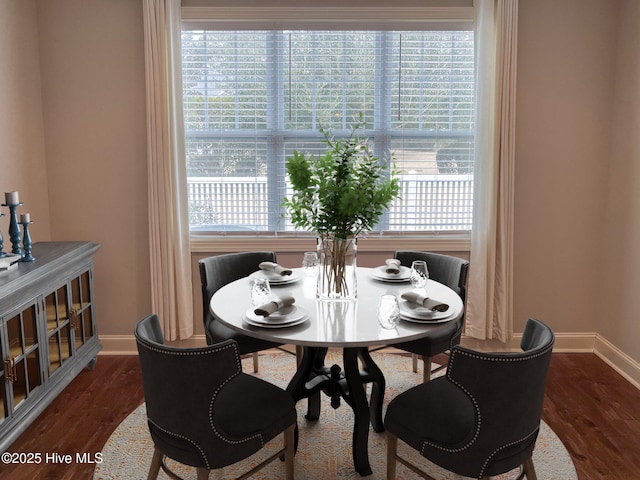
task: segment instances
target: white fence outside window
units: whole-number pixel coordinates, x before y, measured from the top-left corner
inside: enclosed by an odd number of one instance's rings
[[[190,222],[192,231],[274,231],[290,231],[294,229],[287,218],[281,218],[281,212],[268,212],[268,197],[267,176],[263,177],[188,177],[188,199]],[[400,176],[400,197],[396,200],[379,226],[383,230],[408,232],[447,231],[470,231],[472,223],[473,197],[473,175],[436,175],[410,174]],[[274,226],[274,218],[279,219]]]

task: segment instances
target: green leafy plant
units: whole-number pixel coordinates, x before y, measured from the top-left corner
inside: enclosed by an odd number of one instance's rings
[[[324,129],[319,130],[324,134],[327,147],[325,154],[320,156],[310,155],[296,151],[287,160],[286,168],[294,192],[291,197],[283,200],[294,226],[315,232],[322,237],[329,235],[336,238],[347,239],[374,228],[382,214],[399,194],[399,185],[395,168],[389,169],[389,165],[375,156],[367,140],[356,134],[362,123],[357,123],[352,129],[351,135],[345,139],[337,139]]]
[[[393,200],[399,196],[399,184],[395,169],[375,156],[367,140],[357,134],[362,125],[362,114],[360,120],[352,129],[350,136],[345,139],[336,139],[329,131],[321,129],[327,149],[324,155],[316,156],[295,151],[287,160],[286,168],[293,188],[293,195],[283,201],[294,226],[317,233],[319,240],[319,251],[322,265],[319,282],[323,282],[336,298],[341,298],[349,295],[346,277],[348,255],[353,255],[353,241],[360,233],[372,230]]]

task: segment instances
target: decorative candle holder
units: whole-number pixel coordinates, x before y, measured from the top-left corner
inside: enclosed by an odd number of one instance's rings
[[[23,238],[24,254],[20,261],[23,262],[31,262],[35,261],[35,257],[33,257],[31,253],[32,249],[32,242],[29,231],[29,225],[34,222],[30,221],[21,222],[24,228]]]
[[[7,253],[3,251],[3,242],[4,242],[2,233],[0,230],[0,258],[3,257],[4,257],[8,254]],[[3,218],[1,217],[6,216],[2,213],[0,213],[0,218]]]
[[[9,207],[10,213],[10,225],[9,230],[10,238],[12,245],[12,253],[17,254],[22,256],[23,252],[20,246],[21,242],[20,229],[18,224],[17,213],[16,211],[18,206],[22,206],[24,204],[20,202],[16,204],[3,204],[1,205]]]

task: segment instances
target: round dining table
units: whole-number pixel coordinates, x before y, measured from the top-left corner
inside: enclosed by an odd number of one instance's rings
[[[373,268],[357,267],[357,299],[349,301],[333,301],[321,300],[316,297],[316,278],[301,269],[294,269],[290,276],[275,280],[271,284],[272,297],[293,296],[297,321],[289,324],[269,324],[268,318],[256,317],[251,297],[251,276],[234,281],[219,289],[211,298],[210,311],[214,317],[230,328],[246,335],[281,344],[290,344],[303,347],[303,354],[296,371],[287,388],[295,402],[308,398],[307,420],[318,420],[320,413],[321,392],[330,397],[332,408],[339,408],[342,399],[354,410],[354,424],[352,448],[354,467],[361,476],[372,474],[368,457],[369,422],[377,433],[384,431],[382,413],[385,384],[383,373],[370,356],[369,347],[388,345],[428,337],[449,322],[459,320],[463,313],[463,302],[455,292],[443,284],[429,280],[426,287],[426,296],[450,307],[427,321],[405,314],[407,305],[401,298],[401,293],[414,291],[405,274],[399,277],[386,275],[383,267]],[[382,328],[378,320],[378,305],[380,296],[390,294],[398,297],[403,315],[393,329]],[[339,348],[343,350],[342,368],[338,364],[328,367],[324,364],[327,348]],[[373,383],[369,402],[365,390],[366,383]],[[252,276],[266,275],[258,269]]]

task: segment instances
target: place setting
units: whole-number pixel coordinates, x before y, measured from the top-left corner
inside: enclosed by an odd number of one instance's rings
[[[295,297],[288,295],[272,296],[269,279],[257,276],[251,279],[251,297],[253,307],[246,311],[243,316],[243,320],[250,325],[265,328],[276,328],[291,327],[305,322],[309,317],[309,313],[302,307],[295,305]]]
[[[395,295],[383,295],[380,300],[378,314],[381,325],[386,329],[395,328],[398,319],[418,323],[439,323],[449,321],[454,315],[455,311],[446,303],[427,296],[427,286],[429,278],[428,268],[425,261],[417,260],[412,263],[412,267],[408,271],[408,280],[415,289],[400,294],[400,299]],[[387,267],[392,269],[401,265],[387,261]]]
[[[275,286],[282,285],[286,285],[294,283],[301,279],[301,275],[299,272],[289,268],[284,267],[274,262],[261,262],[258,270],[250,275],[252,279],[257,277],[266,278],[270,284]]]
[[[426,295],[413,291],[401,293],[399,305],[400,318],[407,321],[421,323],[439,323],[449,321],[454,313],[453,309],[447,304],[431,298]]]
[[[309,314],[304,308],[294,305],[295,299],[290,296],[277,297],[270,301],[255,308],[249,309],[244,315],[243,320],[250,325],[266,328],[277,328],[290,327],[301,324],[309,318]]]
[[[400,264],[400,260],[394,259],[385,259],[385,264],[374,268],[369,277],[379,281],[393,283],[402,283],[409,282],[410,280],[411,269]]]

